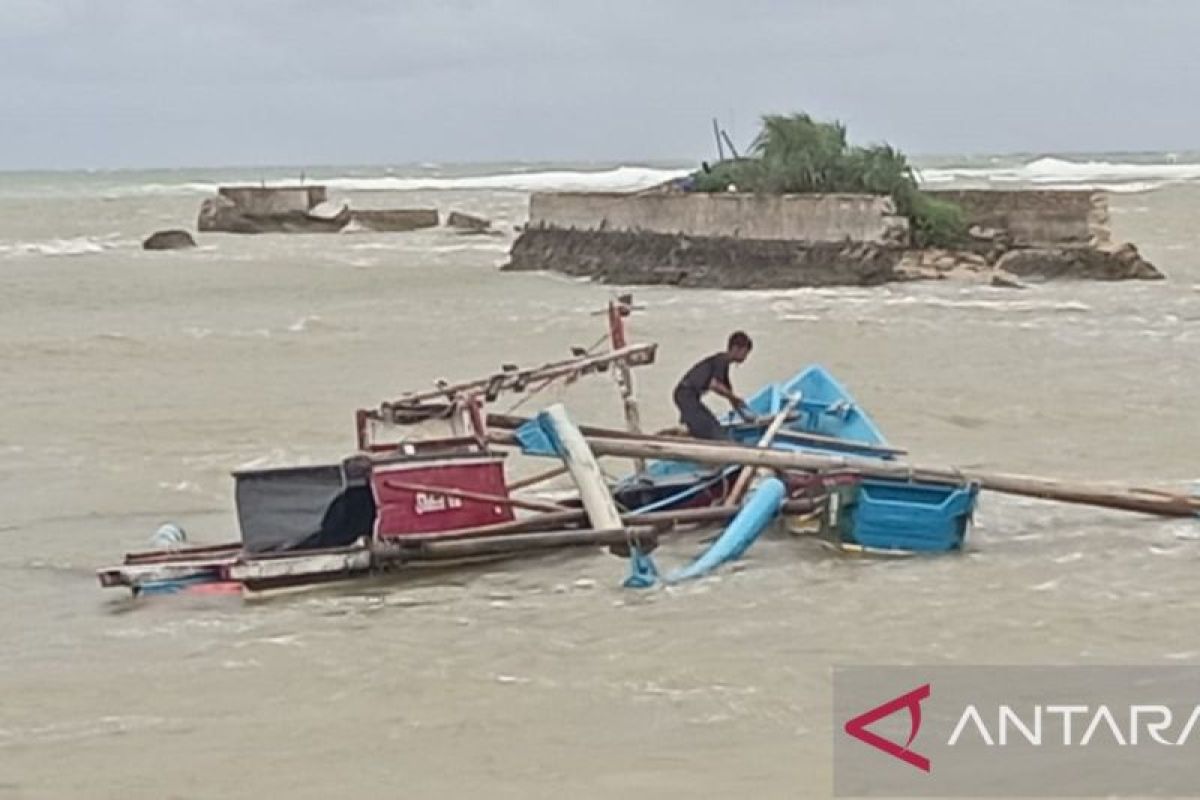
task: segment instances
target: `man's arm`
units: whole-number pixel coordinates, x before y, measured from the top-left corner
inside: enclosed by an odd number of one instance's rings
[[[731,386],[727,383],[718,378],[714,377],[710,382],[710,390],[730,402],[731,406],[744,418],[749,420],[751,416],[749,409],[743,399],[735,393]]]

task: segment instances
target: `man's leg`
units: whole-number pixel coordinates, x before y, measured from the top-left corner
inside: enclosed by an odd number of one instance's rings
[[[691,436],[701,439],[714,440],[720,440],[726,438],[723,430],[718,420],[708,407],[700,400],[699,396],[689,392],[676,392],[674,399],[676,404],[680,411],[681,419]]]

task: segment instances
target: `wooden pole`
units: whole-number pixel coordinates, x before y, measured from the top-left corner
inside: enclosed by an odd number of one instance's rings
[[[882,457],[890,457],[907,454],[906,450],[872,443],[790,430],[779,430],[775,438],[802,444],[848,447]],[[617,438],[627,438],[641,441],[656,440],[667,442],[675,441],[687,443],[697,443],[696,439],[687,435],[683,427],[671,427],[653,434],[635,434],[621,430],[589,425],[578,425],[581,432],[588,437]],[[487,426],[503,430],[514,430],[528,422],[529,418],[516,415],[491,413],[487,415]],[[739,423],[731,427],[738,431],[762,427],[757,423]],[[719,446],[720,442],[709,442]]]
[[[770,446],[780,429],[800,400],[800,394],[795,394],[790,397],[785,405],[775,416],[757,443],[757,448],[762,449]],[[740,505],[746,491],[759,468],[746,466],[740,472],[733,486],[723,502],[726,506]]]
[[[633,372],[628,363],[619,361],[615,365],[615,375],[623,406],[623,411],[628,432],[635,434],[642,434],[639,404],[636,395]],[[626,303],[611,299],[608,306],[608,319],[611,348],[616,351],[627,347],[624,317],[629,312]],[[645,471],[645,461],[641,459],[634,459],[635,472]]]
[[[459,394],[479,392],[491,388],[497,391],[521,391],[532,382],[553,379],[591,372],[613,363],[624,363],[635,367],[654,363],[657,344],[636,344],[603,354],[553,362],[534,368],[507,370],[483,378],[452,385],[440,386],[434,390],[406,395],[391,403],[385,403],[381,410],[392,412],[397,421],[402,421],[407,407],[418,406],[428,400],[453,399]]]
[[[568,470],[564,465],[553,469],[538,473],[516,481],[509,483],[509,487],[510,491],[515,491],[545,482],[561,476],[567,474]]]
[[[725,157],[722,140],[720,134],[720,129],[719,122],[715,116],[712,120],[713,133],[716,142],[718,158],[719,161],[724,161]]]
[[[1041,477],[922,466],[846,455],[839,456],[767,449],[761,450],[733,445],[669,440],[592,437],[587,439],[594,453],[608,456],[654,458],[720,465],[740,464],[786,470],[821,471],[833,469],[849,470],[871,477],[914,480],[955,485],[972,482],[992,491],[1049,500],[1173,517],[1191,517],[1200,514],[1200,500],[1185,495],[1157,490],[1153,493],[1108,487],[1100,484],[1063,481]],[[491,434],[496,443],[513,443],[513,435],[498,431]]]
[[[740,158],[736,148],[727,132],[722,129],[721,134],[732,155],[735,160]]]
[[[428,493],[454,497],[475,502],[490,503],[543,512],[561,512],[567,507],[557,504],[549,503],[477,492],[457,488],[436,486],[386,479],[383,484],[389,488],[407,491]]]
[[[561,529],[587,523],[586,511],[580,509],[567,511],[551,512],[513,521],[451,531],[407,536],[400,540],[391,540],[388,545],[403,547],[408,543],[435,539],[440,541],[488,536],[504,536],[525,532]],[[711,506],[705,507],[619,515],[623,528],[660,528],[723,522],[733,517],[739,509],[734,507]],[[795,514],[812,512],[822,505],[819,499],[806,498],[787,501],[783,512]]]

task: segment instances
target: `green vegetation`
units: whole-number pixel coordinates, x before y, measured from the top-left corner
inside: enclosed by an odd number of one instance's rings
[[[920,191],[914,171],[903,154],[886,144],[862,147],[848,144],[845,126],[839,122],[820,123],[805,114],[764,116],[761,130],[752,144],[750,157],[721,162],[709,170],[695,173],[695,191],[724,192],[734,185],[738,191],[766,193],[862,193],[891,195],[899,212],[909,218],[915,244],[919,246],[952,246],[966,239],[967,225],[963,211],[955,204],[934,198]]]

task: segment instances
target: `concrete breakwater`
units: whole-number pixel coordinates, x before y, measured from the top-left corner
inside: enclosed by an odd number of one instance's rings
[[[273,232],[298,233],[340,232],[346,230],[364,230],[378,232],[404,232],[439,226],[440,214],[435,208],[400,209],[353,209],[347,203],[329,200],[326,187],[319,185],[302,186],[221,186],[216,196],[204,199],[199,213],[197,227],[200,232],[263,233]]]
[[[877,285],[897,280],[896,273],[905,249],[889,244],[862,242],[818,242],[695,236],[647,232],[574,230],[545,227],[527,229],[514,241],[505,270],[553,271],[619,285],[656,284],[700,288],[750,289],[789,288],[800,286]]]
[[[971,225],[969,240],[953,250],[914,248],[907,219],[898,215],[890,198],[871,195],[775,195],[650,192],[637,194],[545,193],[531,196],[529,223],[514,243],[505,270],[552,270],[611,283],[733,288],[783,288],[809,286],[874,285],[888,282],[956,278],[1019,286],[1021,279],[1150,279],[1163,277],[1131,244],[1113,244],[1109,231],[1106,195],[1089,191],[1017,191],[937,192],[962,207]]]

